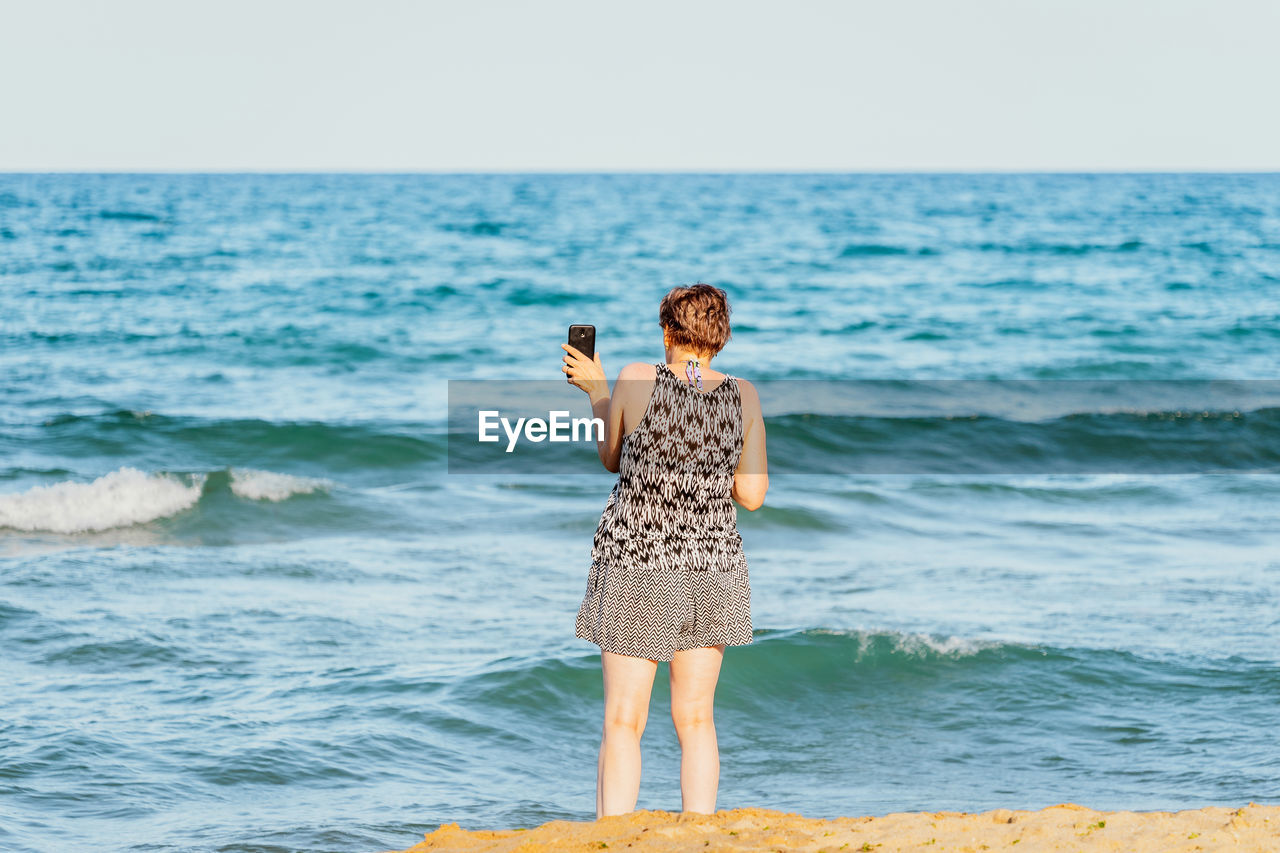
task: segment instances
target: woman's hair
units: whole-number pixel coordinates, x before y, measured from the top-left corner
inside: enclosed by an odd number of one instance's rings
[[[717,354],[724,346],[731,336],[729,317],[730,310],[725,290],[700,282],[693,285],[675,287],[664,296],[659,307],[659,323],[668,333],[673,344],[701,353]]]

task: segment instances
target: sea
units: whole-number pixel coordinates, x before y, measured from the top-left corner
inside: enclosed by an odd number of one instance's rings
[[[716,695],[721,809],[754,806],[825,818],[921,810],[1036,809],[1067,801],[1098,809],[1167,810],[1280,802],[1280,403],[1237,406],[1196,399],[1124,413],[1126,383],[1157,381],[1264,383],[1280,378],[1280,174],[721,174],[0,174],[0,850],[379,851],[408,847],[444,823],[489,830],[593,818],[603,693],[598,647],[573,635],[595,528],[615,477],[593,461],[558,472],[477,471],[449,464],[448,389],[471,380],[559,380],[568,324],[592,324],[610,378],[627,362],[664,360],[656,306],[668,288],[701,281],[726,289],[733,336],[711,366],[758,383],[877,380],[899,387],[954,380],[1112,383],[1114,398],[1038,421],[1016,414],[853,415],[764,408],[772,477],[764,507],[738,515],[750,572],[753,642],[727,648]],[[679,756],[664,662],[652,688],[638,808],[680,811]],[[928,449],[935,464],[986,441],[990,460],[1043,439],[1046,423],[1063,424],[1052,450],[1086,464],[1065,471],[1022,454],[1019,466],[833,465],[825,473],[787,464],[811,453],[872,463]],[[1210,468],[1165,463],[1159,452],[1179,423],[1201,432],[1249,428]]]

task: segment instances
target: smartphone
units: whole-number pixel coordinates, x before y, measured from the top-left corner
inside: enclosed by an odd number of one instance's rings
[[[586,356],[588,360],[594,359],[595,349],[595,327],[591,325],[570,325],[568,335],[568,343]]]

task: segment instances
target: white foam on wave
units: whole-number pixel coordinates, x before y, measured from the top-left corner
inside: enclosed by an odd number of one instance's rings
[[[69,481],[34,487],[22,493],[0,495],[0,526],[30,532],[83,533],[135,525],[176,514],[195,505],[200,498],[206,478],[205,474],[195,474],[186,479],[167,473],[151,474],[129,467],[122,467],[88,483]]]
[[[248,468],[231,468],[230,473],[230,488],[235,495],[248,499],[278,502],[295,495],[329,490],[334,485],[331,481],[319,478],[311,478]]]
[[[912,657],[924,657],[932,653],[948,657],[969,657],[987,649],[999,648],[1007,644],[1002,641],[954,636],[935,636],[925,633],[890,630],[826,629],[809,629],[809,633],[844,635],[858,640],[858,654],[862,655],[870,651],[878,637],[886,637],[890,642],[892,651]]]

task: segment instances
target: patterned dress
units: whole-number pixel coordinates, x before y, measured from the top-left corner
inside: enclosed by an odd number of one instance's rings
[[[656,364],[655,385],[643,419],[622,441],[618,479],[611,492],[594,535],[587,589],[576,619],[576,635],[614,653],[670,662],[674,651],[719,644],[742,645],[752,642],[749,577],[731,491],[742,448],[743,428],[740,391],[736,379],[728,376],[711,391],[700,392],[677,377],[665,363]]]

